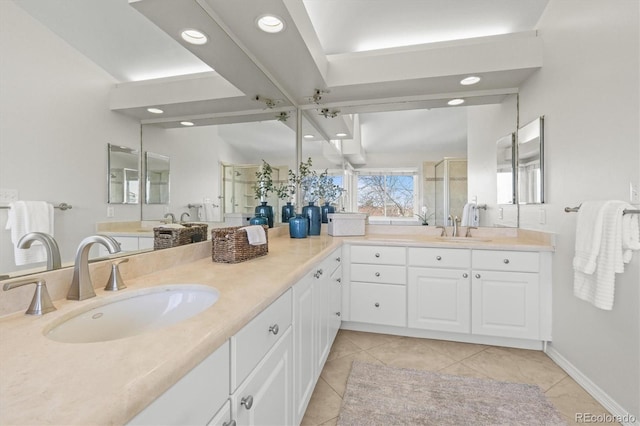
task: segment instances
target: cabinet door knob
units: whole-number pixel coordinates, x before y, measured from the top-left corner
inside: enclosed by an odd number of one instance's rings
[[[380,306],[380,305],[377,301],[374,305],[376,308]]]
[[[509,264],[509,259],[505,259],[502,261],[506,264]]]
[[[336,312],[336,314],[335,312],[336,316],[340,317],[341,316],[341,312]]]
[[[245,407],[247,410],[251,409],[251,408],[253,404],[253,398],[251,395],[241,399],[241,405]]]
[[[479,279],[480,277],[481,279],[481,275],[480,274],[476,274],[475,277]]]
[[[341,283],[341,278],[337,278],[336,281],[336,282]]]
[[[380,257],[380,253],[375,253],[375,257],[378,258]]]
[[[375,275],[376,277],[380,277],[380,272],[376,272]]]
[[[277,335],[279,331],[279,327],[278,324],[276,324],[269,327],[269,332],[270,332],[275,335]]]
[[[442,258],[441,256],[436,256],[436,260],[440,261]]]
[[[337,262],[341,262],[341,258],[339,257],[337,257],[336,260]]]
[[[237,425],[235,420],[231,420],[228,422],[226,422],[221,425],[223,426],[235,426]]]
[[[463,278],[468,278],[468,274],[467,273],[463,273]]]

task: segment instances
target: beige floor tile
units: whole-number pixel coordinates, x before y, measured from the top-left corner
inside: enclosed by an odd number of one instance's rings
[[[339,415],[342,399],[321,377],[315,388],[304,416],[302,420],[301,425],[311,426],[320,425],[335,418]]]
[[[398,336],[375,333],[355,331],[345,330],[341,330],[340,335],[348,339],[362,349],[369,349],[388,343],[401,339],[403,337]]]
[[[472,368],[468,367],[461,363],[456,363],[438,371],[438,373],[477,378],[483,378],[481,379],[488,378],[476,370]]]
[[[427,339],[422,339],[423,341],[434,349],[449,357],[455,361],[460,361],[484,350],[489,347],[485,345],[475,344],[441,340]]]
[[[421,370],[435,371],[440,370],[455,363],[456,361],[438,351],[431,346],[432,341],[427,339],[403,338],[397,340],[368,350],[367,352],[377,359],[387,365],[402,368],[409,368]]]
[[[571,377],[567,377],[558,383],[550,388],[545,394],[550,401],[555,405],[558,410],[565,418],[570,425],[577,425],[586,423],[584,420],[579,422],[578,416],[609,414],[607,410],[601,405],[579,385],[571,378]],[[604,424],[606,423],[590,422],[592,424]]]
[[[465,366],[470,367],[490,378],[503,381],[522,383],[538,384],[544,392],[567,376],[566,373],[542,352],[498,347],[490,347],[485,350],[462,361]]]
[[[327,360],[328,361],[348,355],[355,353],[360,352],[362,349],[341,333],[339,333],[334,341],[329,354]]]
[[[348,377],[350,373],[352,362],[356,360],[376,364],[382,364],[381,362],[366,352],[362,351],[357,353],[352,354],[339,358],[333,360],[326,363],[321,374],[321,378],[325,380],[334,390],[338,394],[342,397],[344,394]]]
[[[323,423],[319,426],[335,426],[337,425],[338,417],[334,417],[336,418],[331,419],[326,422]]]

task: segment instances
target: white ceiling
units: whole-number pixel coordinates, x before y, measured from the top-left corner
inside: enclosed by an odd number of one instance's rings
[[[352,132],[346,115],[329,120],[318,113],[322,107],[346,114],[367,111],[361,118],[365,150],[372,152],[382,151],[392,138],[394,148],[410,150],[433,143],[466,146],[466,113],[463,108],[442,108],[449,97],[465,97],[467,105],[499,102],[542,65],[534,29],[549,0],[261,0],[145,0],[128,2],[123,0],[15,0],[17,4],[123,84],[114,87],[114,99],[136,99],[111,108],[149,123],[157,122],[166,127],[176,126],[176,120],[192,117],[197,124],[229,123],[237,114],[253,114],[259,119],[298,107],[305,111],[305,132],[330,139],[338,131]],[[199,73],[208,72],[201,81],[215,95],[190,97],[182,90],[175,94],[180,75]],[[262,34],[254,25],[256,17],[268,11],[286,19],[286,31],[273,35]],[[178,39],[179,28],[194,27],[206,31],[212,42],[195,48]],[[470,73],[482,74],[482,82],[472,88],[459,86],[459,79]],[[146,111],[147,106],[159,106],[166,110],[163,118],[154,117]],[[231,142],[244,139],[237,126],[225,133]],[[255,97],[277,99],[276,109],[272,111]],[[325,91],[320,104],[314,104],[310,98],[316,88]],[[153,102],[145,102],[144,90],[154,89]],[[275,132],[271,144],[277,144],[283,137]],[[172,77],[167,80],[135,82],[160,77]],[[157,94],[167,92],[165,103]],[[255,137],[248,132],[245,139]]]

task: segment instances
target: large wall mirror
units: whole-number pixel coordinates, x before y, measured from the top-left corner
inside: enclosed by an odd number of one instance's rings
[[[140,195],[140,178],[139,167],[140,161],[139,150],[122,146],[108,144],[108,204],[138,204]]]
[[[516,200],[515,184],[516,180],[515,166],[516,162],[515,152],[515,133],[511,133],[498,139],[496,146],[496,184],[497,204],[514,204]]]
[[[168,204],[170,199],[170,158],[167,156],[147,151],[145,154],[145,204]]]
[[[517,156],[517,163],[518,199],[518,203],[523,204],[537,204],[545,202],[544,183],[544,117],[542,116],[521,127],[518,131]]]

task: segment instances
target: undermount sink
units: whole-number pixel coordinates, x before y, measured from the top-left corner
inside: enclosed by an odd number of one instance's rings
[[[55,341],[67,343],[84,343],[108,341],[124,338],[155,330],[181,322],[198,314],[215,304],[219,297],[219,292],[214,288],[203,285],[193,284],[174,284],[154,287],[113,297],[101,305],[61,320],[44,332],[47,337]]]
[[[444,236],[442,237],[438,237],[439,240],[449,242],[458,242],[462,243],[479,242],[487,242],[492,240],[490,238],[474,237],[448,237]]]

